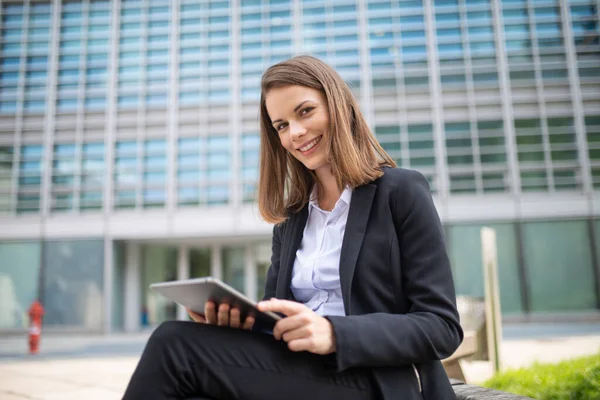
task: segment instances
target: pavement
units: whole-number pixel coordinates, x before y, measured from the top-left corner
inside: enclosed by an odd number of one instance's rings
[[[45,333],[42,339],[40,355],[28,355],[26,336],[0,336],[0,400],[101,400],[120,399],[128,382],[151,331],[133,334],[87,335],[73,335]],[[502,365],[504,369],[524,367],[536,362],[555,362],[583,355],[598,353],[600,349],[600,322],[585,323],[541,324],[505,324],[503,328],[503,340],[500,347]],[[479,383],[492,376],[493,372],[490,362],[475,361],[462,364],[468,383]]]

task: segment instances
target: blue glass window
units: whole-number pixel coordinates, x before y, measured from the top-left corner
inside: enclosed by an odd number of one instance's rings
[[[44,79],[48,76],[47,75],[46,71],[28,71],[26,74],[27,79]]]
[[[1,64],[3,68],[17,66],[19,66],[20,62],[20,58],[16,57],[7,57],[1,59]]]
[[[5,24],[9,24],[12,23],[16,24],[17,23],[21,23],[23,20],[23,16],[21,15],[4,14],[2,19]]]
[[[166,104],[167,98],[166,94],[148,94],[150,95],[146,95],[146,104],[153,105],[162,105]]]
[[[180,26],[185,27],[189,26],[193,26],[200,27],[201,25],[201,19],[199,18],[182,18],[180,21]]]
[[[181,14],[183,14],[191,12],[197,12],[202,10],[202,4],[182,4],[180,8],[181,12]]]
[[[437,36],[442,37],[460,37],[461,33],[461,30],[457,28],[454,28],[450,29],[437,29]]]
[[[489,35],[493,34],[493,30],[491,27],[487,26],[482,26],[484,27],[469,27],[468,30],[469,35],[485,35],[489,34]]]
[[[324,15],[325,13],[325,8],[323,7],[317,7],[313,8],[308,8],[303,10],[304,15],[309,16],[315,16]]]
[[[131,37],[125,37],[120,39],[120,44],[123,45],[131,45],[135,44],[137,45],[141,44],[141,37],[139,36],[133,36]]]
[[[425,31],[423,30],[412,30],[410,31],[402,31],[401,34],[402,39],[407,40],[405,39],[425,38]]]
[[[491,13],[488,11],[468,11],[467,14],[467,20],[470,22],[491,22]]]
[[[61,28],[61,34],[80,34],[81,32],[81,26],[65,26]]]
[[[11,83],[16,84],[18,81],[19,73],[17,72],[4,72],[0,74],[0,81],[4,84],[9,84]]]
[[[2,52],[5,53],[20,53],[21,51],[21,43],[4,43],[2,46]]]
[[[494,42],[490,41],[487,41],[483,42],[471,42],[470,44],[470,48],[472,52],[494,52],[495,50],[495,46]]]
[[[29,35],[30,37],[34,37],[37,35],[49,35],[50,32],[48,28],[29,28]]]
[[[58,99],[57,104],[58,109],[60,110],[64,110],[77,108],[78,104],[77,99],[73,98],[66,98],[62,99]]]
[[[400,23],[403,24],[417,24],[424,25],[424,20],[422,15],[417,15],[415,16],[401,16],[400,19]]]
[[[90,11],[89,16],[92,21],[100,21],[105,18],[107,18],[111,15],[109,10],[94,10]]]
[[[44,111],[45,107],[45,101],[43,100],[32,100],[30,101],[26,101],[24,104],[24,109],[28,111]]]
[[[544,18],[551,17],[558,18],[559,16],[559,12],[558,8],[554,7],[542,7],[540,8],[535,8],[534,14],[536,18]]]
[[[83,146],[83,152],[84,156],[103,156],[104,154],[104,144],[100,142],[96,142],[98,143],[85,143]]]
[[[12,113],[16,112],[17,106],[16,101],[2,101],[4,102],[0,102],[0,112],[5,113]]]
[[[197,170],[182,170],[178,172],[178,180],[182,182],[195,182],[199,181],[200,177],[200,172]],[[195,165],[199,165],[199,161]]]
[[[526,9],[504,9],[503,12],[503,18],[506,19],[517,19],[526,18],[528,17],[528,13]]]
[[[148,28],[152,30],[153,29],[157,29],[168,28],[169,26],[169,21],[150,21],[148,24]]]
[[[121,155],[122,154],[135,154],[137,151],[137,142],[135,141],[121,141],[116,143],[116,150],[117,154]]]
[[[11,29],[3,29],[2,31],[2,35],[5,41],[19,41],[21,38],[22,34],[22,30],[19,28],[15,28]]]
[[[137,16],[141,15],[141,9],[137,8],[125,8],[121,9],[121,15],[124,16]]]
[[[198,104],[201,100],[200,92],[198,91],[194,91],[192,92],[180,92],[179,95],[179,100],[180,104]]]
[[[39,145],[26,145],[21,147],[21,154],[22,158],[41,158],[43,154],[43,146]]]
[[[214,31],[211,30],[209,33],[209,39],[220,39],[229,38],[229,32],[228,30],[224,30]]]
[[[85,106],[88,108],[105,108],[106,106],[106,99],[103,97],[93,97],[91,98],[86,98],[85,101]]]
[[[138,106],[139,104],[139,100],[138,96],[120,96],[117,100],[117,104],[120,106],[126,106],[124,107],[131,106]]]
[[[391,10],[391,3],[389,2],[375,3],[371,3],[369,2],[368,6],[368,10],[371,11],[390,10]]]
[[[230,19],[229,16],[211,16],[209,19],[209,24],[216,24],[223,23],[221,24],[229,23]]]

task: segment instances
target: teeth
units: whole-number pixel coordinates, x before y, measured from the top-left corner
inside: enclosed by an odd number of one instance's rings
[[[309,143],[305,146],[299,149],[303,152],[305,152],[309,150],[320,141],[321,138],[319,137]]]

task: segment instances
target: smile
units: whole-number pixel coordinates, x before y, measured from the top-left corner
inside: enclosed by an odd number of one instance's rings
[[[322,137],[323,136],[320,136],[312,140],[303,146],[298,149],[302,152],[307,152],[319,143]]]

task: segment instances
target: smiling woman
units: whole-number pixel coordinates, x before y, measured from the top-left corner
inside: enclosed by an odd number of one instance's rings
[[[298,56],[270,67],[262,77],[260,111],[260,160],[258,206],[263,219],[274,224],[271,263],[265,281],[264,299],[258,306],[260,310],[280,313],[283,317],[269,333],[250,316],[242,320],[238,309],[207,301],[203,315],[189,312],[194,322],[168,322],[161,325],[151,336],[125,394],[124,399],[181,399],[197,396],[213,399],[279,399],[282,392],[290,399],[451,399],[456,398],[440,361],[453,353],[464,337],[459,322],[452,276],[441,225],[425,179],[419,172],[399,169],[373,136],[348,86],[331,67],[311,56]]]

